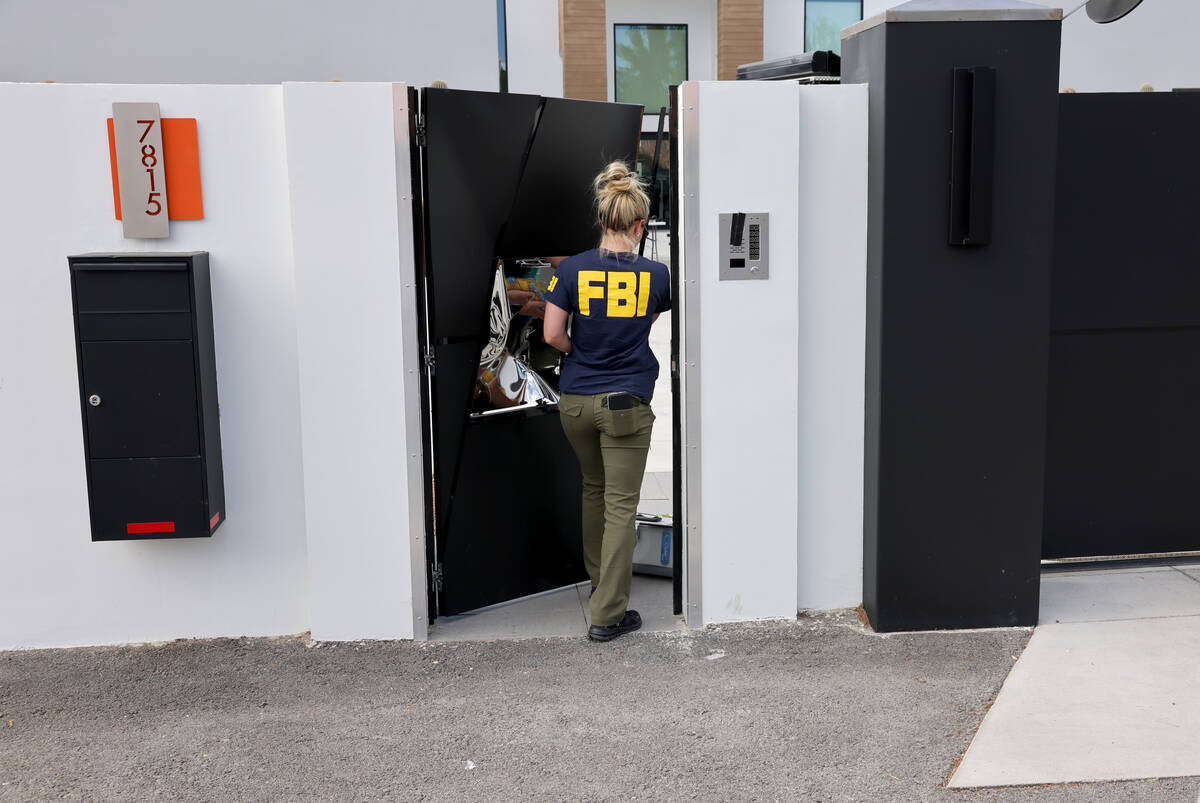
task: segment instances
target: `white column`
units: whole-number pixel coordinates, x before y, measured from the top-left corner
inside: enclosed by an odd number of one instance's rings
[[[312,637],[318,640],[424,638],[426,622],[423,564],[424,541],[416,333],[406,99],[403,84],[308,83],[283,85],[296,283],[302,429]]]

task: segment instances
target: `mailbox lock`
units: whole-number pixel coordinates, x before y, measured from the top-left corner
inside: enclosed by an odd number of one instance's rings
[[[88,401],[91,406],[96,407],[100,406],[102,400],[99,395],[94,394],[89,397]]]

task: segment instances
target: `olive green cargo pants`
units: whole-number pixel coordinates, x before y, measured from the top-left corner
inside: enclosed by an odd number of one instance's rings
[[[635,520],[654,418],[650,406],[636,403],[630,410],[610,411],[603,403],[607,394],[583,395],[563,394],[558,405],[563,429],[579,460],[582,472],[582,532],[585,566],[594,589],[590,601],[592,625],[606,626],[618,623],[626,612],[631,588],[633,555],[637,537]]]

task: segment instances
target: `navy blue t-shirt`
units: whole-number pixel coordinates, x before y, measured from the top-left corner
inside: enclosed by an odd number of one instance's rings
[[[660,368],[649,346],[648,339],[654,315],[671,309],[669,270],[665,265],[630,253],[602,255],[596,248],[561,261],[545,300],[572,314],[571,337],[573,352],[564,356],[560,386],[563,393],[587,395],[624,391],[649,400]]]

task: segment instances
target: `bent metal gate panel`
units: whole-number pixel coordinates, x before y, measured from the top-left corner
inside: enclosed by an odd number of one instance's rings
[[[427,363],[430,367],[434,544],[433,571],[437,615],[451,615],[587,579],[580,546],[580,467],[561,429],[554,393],[557,378],[545,363],[556,356],[536,347],[539,323],[508,301],[543,286],[549,274],[544,257],[571,255],[596,246],[600,236],[593,223],[591,180],[611,159],[633,160],[640,129],[642,106],[456,90],[424,89],[421,106],[424,141],[422,152]],[[492,403],[501,385],[505,396]]]

